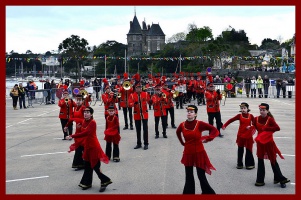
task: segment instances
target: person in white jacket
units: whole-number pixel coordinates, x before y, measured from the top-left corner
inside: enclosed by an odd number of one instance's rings
[[[254,98],[252,97],[256,98],[256,93],[257,85],[257,81],[254,75],[251,80],[251,85],[250,83],[251,87],[251,98]]]

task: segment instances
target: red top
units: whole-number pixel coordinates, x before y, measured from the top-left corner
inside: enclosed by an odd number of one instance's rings
[[[92,169],[96,165],[99,160],[105,163],[109,163],[109,159],[103,151],[101,147],[97,137],[96,130],[97,124],[96,126],[96,121],[91,118],[90,120],[85,120],[85,119],[82,121],[81,132],[73,135],[70,135],[70,137],[75,138],[79,138],[84,137],[85,139],[84,146],[83,159],[86,161],[90,162]],[[77,142],[75,140],[75,143],[70,146],[70,151],[72,151],[76,149],[74,147],[78,146]]]
[[[115,111],[115,115],[118,115],[118,111],[117,107],[115,103],[118,103],[118,99],[113,97],[113,95],[107,93],[103,93],[102,96],[102,100],[104,104],[105,110],[105,116],[108,116],[109,115],[108,110],[109,106],[112,105],[114,106]]]
[[[75,134],[79,133],[80,131],[81,133],[81,125],[83,124],[81,124],[84,118],[84,109],[87,108],[83,105],[79,106],[77,106],[74,110],[74,118],[70,118],[68,122],[65,126],[66,127],[68,127],[74,120],[76,123],[76,129]],[[82,138],[75,138],[75,140],[79,145],[84,146],[83,141],[84,143],[84,139]]]
[[[140,92],[139,94],[136,92],[135,92],[131,95],[130,99],[131,98],[134,104],[133,114],[134,120],[137,120],[148,119],[148,113],[147,104],[149,104],[150,98],[149,94],[146,92]]]
[[[122,86],[120,89],[121,96],[120,101],[120,106],[124,108],[129,107],[133,107],[133,103],[129,97],[130,97],[130,96],[133,92],[133,88],[132,86],[129,90],[125,90]]]
[[[60,99],[58,103],[59,108],[60,106],[59,118],[62,119],[66,119],[73,118],[73,108],[77,106],[75,102],[71,99],[68,100],[68,103],[65,102],[65,99]]]
[[[239,124],[239,129],[238,129],[236,142],[240,147],[244,147],[244,146],[251,151],[252,151],[253,143],[254,143],[253,136],[256,130],[255,129],[252,125],[254,122],[254,117],[252,114],[248,113],[240,113],[242,114],[238,114],[234,117],[228,120],[224,125],[225,128],[230,124],[235,121],[239,120],[240,126]],[[248,130],[247,127],[250,126],[250,127]]]
[[[280,150],[277,147],[273,139],[273,133],[280,130],[280,128],[273,118],[269,116],[264,117],[258,116],[259,117],[255,117],[254,125],[258,133],[257,138],[256,136],[255,140],[257,143],[257,157],[261,159],[268,159],[273,163],[275,163],[276,159],[276,154],[278,154],[283,160],[284,158],[281,154]]]
[[[214,139],[219,133],[217,129],[213,126],[209,124],[202,121],[194,120],[192,121],[186,121],[181,123],[177,129],[176,133],[178,138],[180,142],[184,147],[183,156],[180,162],[186,166],[194,166],[202,169],[206,171],[206,173],[211,174],[211,169],[216,170],[211,163],[205,150],[203,145],[203,141],[210,141]],[[202,136],[202,132],[208,130],[210,135]],[[181,133],[183,133],[183,135],[185,142],[183,141]]]
[[[117,116],[116,115],[110,116],[110,115],[106,117],[106,125],[104,133],[105,135],[104,141],[105,139],[108,142],[113,142],[115,144],[119,144],[120,139],[121,139],[119,131],[119,120]]]
[[[222,98],[222,94],[220,94],[218,95],[216,91],[212,91],[206,90],[205,94],[206,102],[207,112],[219,112],[220,110],[220,101]]]
[[[160,97],[159,98],[158,94],[154,94],[156,95],[153,95],[151,99],[152,99],[154,111],[154,115],[155,117],[166,116],[166,106],[168,97],[164,98],[162,96]]]

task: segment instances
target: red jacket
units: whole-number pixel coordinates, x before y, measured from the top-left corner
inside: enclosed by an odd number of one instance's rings
[[[167,90],[163,89],[163,92],[166,94],[167,102],[165,106],[166,109],[173,107],[174,107],[173,98],[173,92],[172,94],[170,90]]]
[[[222,98],[222,94],[217,95],[216,91],[212,91],[206,90],[205,94],[206,102],[207,112],[211,112],[209,113],[215,112],[219,112],[220,110],[220,101]]]
[[[67,104],[65,101],[65,99],[60,99],[58,103],[59,108],[60,106],[59,118],[62,119],[66,119],[73,118],[73,108],[78,106],[76,104],[72,99],[69,99]]]
[[[133,103],[131,99],[129,98],[130,96],[133,92],[133,87],[129,90],[125,90],[122,86],[120,89],[121,96],[120,101],[120,106],[124,108],[131,107],[133,107]]]
[[[150,97],[148,93],[146,92],[142,92],[139,94],[136,92],[135,92],[131,95],[130,99],[131,98],[134,104],[134,108],[133,112],[134,116],[134,120],[137,120],[148,119],[148,105],[146,104],[150,104]]]
[[[105,116],[109,115],[108,110],[109,106],[112,105],[114,106],[115,110],[115,114],[118,115],[118,110],[116,104],[117,102],[118,104],[118,101],[117,96],[115,99],[111,94],[105,93],[103,93],[102,96],[102,100],[104,104],[105,110]]]
[[[204,80],[196,80],[196,83],[194,87],[196,92],[196,93],[201,94],[199,93],[204,93],[205,92],[206,84]]]
[[[156,95],[153,95],[151,99],[152,99],[152,103],[154,108],[154,115],[155,117],[166,116],[166,109],[167,99],[167,95],[166,98],[160,97],[159,98],[158,94],[154,94]]]

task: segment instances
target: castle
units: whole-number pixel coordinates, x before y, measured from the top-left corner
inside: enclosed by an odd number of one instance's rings
[[[127,35],[127,42],[128,46],[127,51],[127,56],[133,56],[150,55],[150,53],[154,53],[158,51],[163,49],[165,45],[165,35],[161,28],[159,24],[154,24],[146,26],[146,24],[144,20],[142,23],[142,29],[139,23],[135,12],[135,15],[132,22],[131,20],[130,23],[130,29]]]

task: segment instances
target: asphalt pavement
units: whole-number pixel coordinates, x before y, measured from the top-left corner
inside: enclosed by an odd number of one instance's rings
[[[175,133],[176,129],[171,128],[170,117],[168,121],[167,138],[161,137],[155,140],[153,110],[149,110],[149,150],[135,149],[136,141],[136,130],[121,130],[124,126],[123,110],[119,110],[121,135],[120,148],[120,162],[116,163],[112,161],[108,164],[101,163],[102,172],[110,177],[113,182],[104,193],[99,193],[100,182],[95,173],[92,188],[83,191],[78,186],[84,170],[76,171],[71,168],[74,152],[68,153],[69,146],[74,141],[62,140],[63,135],[59,118],[58,119],[59,108],[57,104],[49,105],[35,103],[27,109],[13,110],[11,97],[6,99],[6,194],[146,194],[182,194],[185,178],[185,172],[184,167],[180,162],[182,156],[183,148],[179,142]],[[211,162],[216,169],[211,175],[206,175],[211,186],[217,194],[296,194],[295,184],[296,180],[295,155],[296,150],[295,135],[295,98],[290,99],[276,98],[251,98],[239,97],[235,98],[227,98],[225,105],[220,107],[223,122],[239,113],[239,104],[244,101],[250,104],[251,113],[255,116],[259,115],[258,105],[263,102],[270,104],[270,110],[282,130],[274,133],[274,139],[285,159],[276,158],[284,176],[291,180],[284,189],[278,184],[273,184],[273,175],[269,160],[265,161],[266,172],[265,181],[266,185],[262,187],[255,187],[257,168],[256,143],[253,150],[256,166],[254,170],[236,169],[237,149],[236,136],[239,125],[237,121],[228,126],[226,130],[222,130],[223,138],[217,137],[211,142],[204,145]],[[94,117],[97,123],[97,135],[103,149],[105,149],[104,132],[105,125],[104,114],[104,107],[100,102],[92,103],[94,110]],[[176,126],[186,120],[186,109],[175,109],[175,116]],[[197,119],[207,122],[206,106],[198,106],[199,110]],[[196,194],[201,194],[201,189],[195,170]],[[160,124],[159,129],[161,134],[162,128]],[[192,104],[197,103],[192,100]]]

